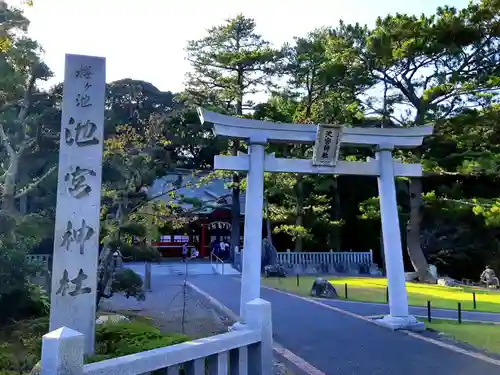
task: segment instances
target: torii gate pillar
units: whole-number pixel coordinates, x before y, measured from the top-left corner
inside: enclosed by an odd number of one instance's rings
[[[247,185],[245,205],[244,238],[242,257],[242,266],[240,306],[240,316],[245,322],[245,307],[248,302],[260,297],[261,260],[262,256],[261,252],[262,240],[263,216],[264,173],[265,152],[264,147],[267,140],[263,139],[249,139],[249,166],[247,178]]]
[[[432,134],[433,126],[427,126],[408,128],[363,128],[347,127],[343,129],[340,136],[332,138],[331,126],[322,134],[321,126],[305,124],[290,124],[276,123],[230,117],[198,108],[201,123],[206,121],[214,124],[216,135],[248,141],[249,145],[249,155],[229,156],[216,155],[214,169],[248,172],[245,211],[245,227],[244,239],[240,315],[245,323],[245,312],[243,308],[248,302],[260,296],[261,241],[262,237],[264,177],[264,172],[314,174],[340,174],[376,176],[378,181],[384,250],[389,292],[389,315],[375,321],[393,329],[425,330],[425,326],[409,314],[395,185],[395,176],[421,177],[423,168],[418,164],[407,164],[392,159],[392,148],[411,148],[421,146],[424,137]],[[315,155],[312,160],[300,159],[276,158],[272,155],[265,155],[264,147],[267,142],[310,144],[315,145]],[[336,161],[331,163],[331,154],[335,154],[335,149],[340,143],[365,147],[376,147],[376,159],[363,162]]]
[[[402,250],[402,246],[397,201],[395,185],[395,179],[392,155],[393,145],[379,145],[376,150],[376,159],[379,163],[380,173],[377,178],[379,194],[380,210],[381,221],[383,240],[383,247],[389,294],[389,308],[390,314],[378,320],[378,323],[388,326],[393,329],[411,329],[412,327],[417,330],[426,329],[413,316],[409,315],[408,302]]]

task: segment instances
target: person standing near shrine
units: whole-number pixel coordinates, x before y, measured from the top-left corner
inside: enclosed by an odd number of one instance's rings
[[[228,244],[223,240],[221,240],[219,245],[221,252],[220,258],[223,260],[225,260],[227,259],[229,254],[228,253],[229,244]]]

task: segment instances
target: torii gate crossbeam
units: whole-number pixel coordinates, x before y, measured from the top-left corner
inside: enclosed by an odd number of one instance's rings
[[[261,244],[263,213],[264,172],[277,172],[311,174],[344,174],[377,176],[380,204],[385,264],[388,283],[390,314],[376,321],[380,324],[396,329],[408,329],[421,330],[424,325],[409,314],[402,250],[402,246],[394,179],[396,176],[419,177],[423,174],[420,164],[405,164],[392,160],[392,152],[394,148],[416,147],[421,145],[424,137],[432,134],[433,126],[427,126],[401,129],[345,128],[339,136],[340,143],[368,147],[375,147],[375,159],[370,159],[366,162],[350,162],[338,161],[335,166],[313,165],[313,160],[277,158],[272,155],[265,155],[264,147],[269,142],[281,142],[311,144],[317,143],[318,126],[306,124],[284,124],[236,118],[207,111],[199,108],[198,112],[202,123],[206,121],[213,124],[216,136],[245,139],[249,146],[249,154],[240,154],[236,156],[215,156],[215,169],[239,171],[248,171],[246,196],[240,316],[245,320],[243,305],[260,296],[260,286]]]

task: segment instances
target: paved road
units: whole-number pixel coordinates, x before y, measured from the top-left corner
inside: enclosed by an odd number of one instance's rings
[[[389,314],[389,308],[387,304],[379,304],[350,301],[338,300],[322,300],[323,303],[349,311],[363,316],[384,315]],[[500,323],[500,314],[468,311],[462,311],[462,319],[465,320],[487,322]],[[433,308],[431,311],[431,316],[436,319],[440,318],[458,320],[458,312],[454,310],[437,309]],[[410,307],[410,314],[417,316],[427,317],[427,308],[417,307]]]
[[[262,289],[261,297],[271,302],[273,310],[273,327],[276,341],[328,375],[463,375],[499,373],[500,367],[432,344],[401,333],[395,332],[300,299],[267,289]],[[189,281],[215,298],[239,315],[240,282],[236,278],[225,276],[200,276],[192,276]]]

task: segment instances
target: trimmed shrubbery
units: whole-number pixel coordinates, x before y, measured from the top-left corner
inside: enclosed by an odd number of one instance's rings
[[[95,354],[86,359],[86,363],[90,363],[145,351],[177,344],[187,341],[189,337],[179,334],[165,334],[142,319],[113,323],[104,323],[96,327],[96,341]],[[4,327],[0,333],[0,375],[23,374],[28,374],[40,359],[42,336],[48,332],[48,318],[40,318],[17,323]]]
[[[177,344],[187,341],[189,337],[179,334],[165,334],[160,332],[160,330],[141,320],[135,320],[135,321],[104,324],[100,325],[96,330],[96,346],[95,355],[89,358],[87,362],[94,362],[117,357]]]

